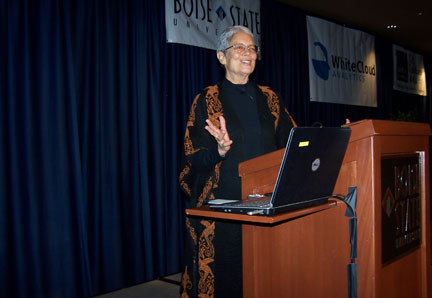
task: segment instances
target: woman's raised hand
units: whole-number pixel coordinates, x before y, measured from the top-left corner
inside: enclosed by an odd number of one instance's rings
[[[224,157],[231,147],[232,141],[229,136],[228,132],[226,128],[226,122],[223,116],[219,117],[220,124],[220,128],[217,128],[208,118],[206,121],[207,125],[205,127],[206,130],[214,137],[218,144],[218,150],[220,157]]]

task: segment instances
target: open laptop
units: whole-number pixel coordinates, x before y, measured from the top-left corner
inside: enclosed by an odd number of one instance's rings
[[[345,153],[351,133],[351,129],[346,127],[296,127],[291,130],[274,188],[273,192],[267,196],[222,204],[209,204],[212,210],[234,213],[242,213],[252,215],[271,215],[325,203],[332,194]]]

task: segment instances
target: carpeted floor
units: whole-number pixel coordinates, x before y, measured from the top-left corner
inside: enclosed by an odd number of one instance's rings
[[[163,278],[140,284],[129,288],[125,288],[120,290],[108,293],[94,297],[101,298],[165,298],[175,298],[179,297],[179,286],[181,275],[180,273],[172,275]]]

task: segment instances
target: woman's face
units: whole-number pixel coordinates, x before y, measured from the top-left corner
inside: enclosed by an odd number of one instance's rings
[[[232,47],[228,49],[225,54],[222,52],[218,52],[217,55],[218,59],[225,67],[226,72],[225,75],[228,80],[235,84],[243,84],[247,83],[249,75],[253,72],[255,67],[257,56],[256,51],[249,50],[248,48],[256,46],[255,45],[253,38],[248,34],[242,31],[239,31],[233,35],[229,46]],[[241,45],[240,49],[235,47],[238,45]]]

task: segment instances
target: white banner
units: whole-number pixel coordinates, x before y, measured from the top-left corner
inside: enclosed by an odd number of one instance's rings
[[[202,47],[210,49],[216,49],[217,39],[220,33],[228,26],[241,25],[249,28],[254,35],[257,45],[259,45],[260,39],[260,0],[255,0],[165,0],[167,42],[184,44]]]
[[[426,88],[426,81],[424,65],[423,60],[423,56],[416,54],[401,47],[393,44],[393,89],[404,92],[425,96],[427,95]]]
[[[374,41],[374,37],[361,31],[348,28],[318,18],[307,16],[310,90],[310,101],[377,107],[376,75],[377,71],[376,64]]]

